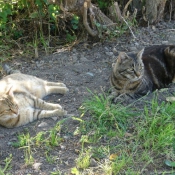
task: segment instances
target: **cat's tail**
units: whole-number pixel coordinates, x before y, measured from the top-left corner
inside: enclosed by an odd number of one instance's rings
[[[4,71],[6,75],[17,73],[22,73],[18,70],[15,70],[6,64],[4,64],[2,65],[3,71]]]
[[[164,53],[165,51],[165,55],[174,59],[175,59],[175,46],[173,45],[169,46],[165,49]]]

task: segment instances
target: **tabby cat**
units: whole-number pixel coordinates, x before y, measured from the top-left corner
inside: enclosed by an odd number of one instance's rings
[[[5,65],[4,68],[6,73],[11,74],[4,77],[0,82],[0,125],[9,128],[17,127],[23,125],[24,125],[37,119],[45,118],[55,116],[62,116],[68,113],[58,104],[48,103],[42,100],[43,97],[53,93],[58,94],[56,93],[64,94],[69,91],[65,84],[62,83],[50,82],[40,79],[34,76],[23,74],[18,71],[13,71],[9,66]]]
[[[126,94],[134,98],[140,97],[148,93],[161,88],[166,88],[171,83],[175,80],[175,45],[157,45],[155,46],[151,46],[141,50],[138,54],[121,52],[114,63],[112,65],[112,71],[111,75],[110,80],[112,86],[115,90],[115,95],[117,96],[121,94]]]

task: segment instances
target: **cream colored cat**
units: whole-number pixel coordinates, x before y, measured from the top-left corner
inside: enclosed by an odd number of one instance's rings
[[[68,113],[58,104],[49,103],[42,100],[43,97],[53,93],[56,94],[61,93],[59,94],[64,94],[69,91],[65,84],[62,83],[50,82],[40,79],[34,76],[23,74],[18,71],[12,71],[9,67],[5,65],[4,68],[6,72],[10,74],[2,79],[0,82],[0,125],[9,128],[17,127],[23,125],[24,125],[37,119],[46,118],[54,116],[63,116]]]

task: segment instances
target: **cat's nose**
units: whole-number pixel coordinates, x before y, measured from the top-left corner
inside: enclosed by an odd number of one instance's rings
[[[18,114],[18,109],[12,109],[12,111],[14,114]]]
[[[140,72],[135,72],[136,76],[139,77],[141,75]]]

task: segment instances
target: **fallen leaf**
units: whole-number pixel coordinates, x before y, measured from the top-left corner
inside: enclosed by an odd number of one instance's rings
[[[109,160],[113,161],[114,160],[119,156],[116,154],[111,154],[109,158]]]
[[[175,167],[175,162],[173,161],[165,160],[165,164],[170,167]]]
[[[175,101],[175,97],[166,97],[166,101],[171,102]]]

